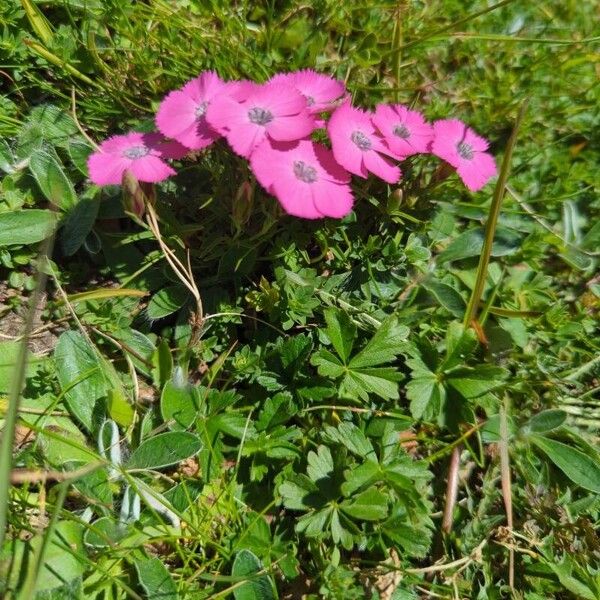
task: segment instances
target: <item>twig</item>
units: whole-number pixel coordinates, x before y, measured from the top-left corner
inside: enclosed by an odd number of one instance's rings
[[[81,468],[70,471],[46,470],[48,471],[23,469],[15,469],[11,471],[10,479],[11,485],[17,485],[25,483],[34,483],[50,481],[61,482],[77,479],[90,473],[103,466],[103,462],[97,462],[88,464]]]
[[[513,526],[512,487],[511,482],[510,461],[508,447],[508,432],[506,402],[506,397],[504,403],[500,405],[500,436],[499,447],[500,453],[501,475],[502,492],[507,518],[507,525],[512,536]],[[509,547],[509,586],[513,591],[514,587],[514,550]]]
[[[452,529],[453,519],[453,512],[456,504],[458,489],[461,446],[459,445],[453,449],[448,470],[445,505],[442,526],[442,532],[446,534],[450,533]]]
[[[488,542],[488,538],[484,538],[478,545],[468,556],[456,560],[449,563],[443,563],[421,568],[413,568],[405,569],[405,573],[416,574],[421,574],[438,572],[442,572],[451,569],[460,567],[466,564],[469,564],[473,562],[477,562],[481,560],[481,554],[482,550]]]

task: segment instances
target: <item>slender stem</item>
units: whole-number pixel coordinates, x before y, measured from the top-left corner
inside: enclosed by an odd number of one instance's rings
[[[494,192],[490,209],[490,213],[486,225],[483,246],[479,261],[475,284],[465,313],[464,322],[465,328],[471,326],[477,315],[478,308],[482,295],[487,275],[488,267],[498,219],[510,170],[511,159],[516,142],[518,132],[528,104],[528,98],[522,103],[504,155],[500,173]]]
[[[37,282],[32,294],[30,301],[16,363],[13,374],[6,412],[4,416],[4,425],[0,441],[0,548],[3,547],[7,527],[13,447],[15,438],[15,431],[19,410],[20,398],[25,379],[28,356],[28,339],[34,327],[35,315],[46,284],[47,277],[44,269],[40,268],[40,262],[50,255],[54,239],[52,235],[45,240],[38,260],[37,275]]]
[[[512,534],[513,528],[512,486],[511,481],[510,462],[508,446],[508,432],[506,398],[504,402],[500,407],[500,440],[499,444],[501,471],[501,476],[502,492],[507,518],[507,525],[510,533]],[[509,587],[514,590],[514,549],[509,547]]]
[[[43,535],[41,543],[33,559],[33,565],[30,569],[23,587],[18,593],[17,600],[28,600],[34,597],[37,581],[45,561],[45,557],[57,526],[60,512],[64,503],[68,489],[69,483],[63,482],[57,486],[58,490],[53,513],[49,524]]]
[[[448,473],[445,504],[442,525],[442,530],[445,534],[449,534],[452,530],[453,518],[453,512],[456,505],[458,490],[461,446],[456,446],[453,450],[451,455]]]

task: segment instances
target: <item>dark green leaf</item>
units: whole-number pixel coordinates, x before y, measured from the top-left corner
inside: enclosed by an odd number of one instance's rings
[[[541,412],[531,417],[527,423],[522,428],[524,433],[544,433],[560,427],[566,421],[567,415],[565,411],[558,409],[549,409]]]
[[[481,226],[477,228],[468,230],[459,235],[438,257],[438,262],[440,263],[478,256],[483,248],[484,230]],[[495,257],[508,255],[513,253],[519,248],[521,241],[521,235],[506,228],[498,227],[492,248],[491,255]]]
[[[103,365],[98,354],[89,344],[87,340],[81,333],[74,331],[68,331],[61,334],[54,353],[58,379],[65,395],[65,400],[70,412],[90,431],[93,429],[93,414],[96,403],[100,398],[106,397],[109,386],[108,378],[103,370]]]
[[[466,304],[463,298],[454,288],[447,284],[433,280],[422,283],[423,287],[434,296],[438,303],[454,316],[459,318],[463,317],[466,309]]]
[[[39,209],[27,209],[25,210],[15,211],[0,213],[0,246],[21,245],[33,244],[42,240],[51,235],[56,225],[57,219],[56,215],[52,211]]]
[[[373,486],[350,500],[346,500],[340,504],[340,508],[349,516],[356,519],[370,521],[385,519],[388,511],[386,495],[381,492],[374,487]]]
[[[32,155],[29,162],[29,168],[40,189],[48,201],[63,210],[68,210],[73,208],[77,203],[77,197],[72,183],[65,173],[63,166],[55,152],[51,152],[44,149],[38,149]]]
[[[352,351],[353,344],[356,333],[356,327],[345,312],[334,309],[326,309],[324,314],[327,325],[325,331],[342,362],[346,364]]]
[[[163,563],[159,558],[149,558],[147,559],[139,559],[134,562],[140,584],[146,593],[145,597],[149,600],[178,600],[179,596],[176,586],[169,572]]]
[[[128,470],[139,469],[158,469],[178,463],[197,454],[201,449],[202,445],[198,437],[190,432],[169,432],[160,434],[143,441],[140,445],[131,455],[125,466]]]
[[[237,553],[232,569],[232,576],[241,580],[247,579],[249,581],[234,589],[233,593],[236,600],[275,600],[274,587],[270,577],[267,574],[257,575],[263,568],[261,563],[257,556],[248,550],[244,549]]]
[[[580,486],[593,492],[600,493],[600,465],[598,459],[594,459],[579,450],[561,442],[535,434],[530,437],[531,441],[560,469],[564,472],[567,477]]]
[[[181,285],[175,285],[164,288],[155,294],[154,294],[149,303],[147,309],[148,317],[153,320],[163,318],[175,312],[181,308],[190,297],[189,291]]]
[[[197,414],[196,397],[193,388],[186,384],[182,386],[177,385],[171,381],[168,381],[162,391],[160,404],[162,417],[172,430],[186,429],[192,424]]]
[[[99,205],[99,198],[84,198],[69,210],[63,222],[60,236],[63,253],[67,256],[71,256],[81,247],[92,228],[95,222],[98,213]]]

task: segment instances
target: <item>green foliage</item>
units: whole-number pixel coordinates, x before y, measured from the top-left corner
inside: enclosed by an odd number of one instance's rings
[[[37,263],[49,277],[46,297],[35,314],[14,447],[8,448],[15,479],[9,490],[7,541],[0,550],[0,596],[25,595],[41,555],[34,599],[210,598],[415,598],[421,595],[491,599],[510,595],[508,548],[515,548],[515,592],[527,600],[599,597],[598,343],[599,131],[595,5],[571,0],[547,3],[427,2],[301,2],[254,3],[66,0],[43,2],[0,1],[0,176],[0,395],[9,392]],[[461,117],[489,140],[500,162],[520,102],[530,96],[530,105],[518,137],[475,328],[460,326],[473,288],[492,186],[472,195],[425,156],[409,159],[398,187],[357,179],[355,212],[342,221],[303,222],[283,215],[237,157],[225,152],[199,153],[181,163],[178,176],[152,191],[162,238],[183,266],[189,265],[202,298],[202,315],[143,218],[132,219],[119,189],[90,186],[85,163],[95,141],[131,129],[151,131],[153,114],[164,95],[207,67],[227,78],[267,79],[278,71],[312,67],[345,80],[354,100],[370,108],[381,102],[400,102],[421,109],[429,119]],[[449,456],[456,447],[460,456],[458,494],[450,531],[442,534]],[[514,532],[507,531],[498,449],[508,445]],[[36,263],[41,242],[55,235],[50,259]],[[0,420],[9,407],[1,395]]]

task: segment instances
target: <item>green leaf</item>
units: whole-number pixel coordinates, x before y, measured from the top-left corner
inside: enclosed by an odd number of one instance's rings
[[[447,380],[448,384],[459,392],[464,398],[471,399],[482,396],[487,393],[497,389],[503,385],[508,373],[504,368],[487,365],[480,365],[473,368],[465,367],[460,369],[456,369],[447,375]]]
[[[249,580],[233,590],[235,600],[275,600],[274,587],[271,579],[267,574],[257,575],[263,568],[261,563],[257,556],[249,550],[245,549],[237,553],[232,568],[232,576],[241,580],[247,579]]]
[[[258,419],[255,424],[257,430],[260,431],[275,427],[290,420],[297,411],[296,407],[289,392],[285,392],[276,394],[272,397],[267,398],[262,408]]]
[[[317,487],[305,474],[293,474],[288,476],[284,482],[278,488],[279,493],[282,497],[284,506],[289,509],[294,510],[305,510],[312,506],[304,501],[309,497],[319,491]]]
[[[12,211],[0,213],[0,247],[4,246],[19,245],[27,245],[39,242],[53,233],[57,220],[56,214],[49,210],[35,209],[24,209],[26,210]]]
[[[77,197],[72,183],[64,172],[64,168],[57,155],[44,149],[37,149],[31,156],[29,163],[29,169],[40,189],[48,201],[63,210],[68,210],[74,207],[77,203]]]
[[[364,434],[357,426],[350,422],[344,421],[336,428],[329,426],[325,428],[325,434],[328,439],[336,443],[342,444],[351,452],[357,456],[362,458],[375,457],[375,451],[371,443]]]
[[[159,558],[137,559],[134,563],[140,584],[146,593],[145,597],[149,600],[176,600],[180,597],[178,593],[177,588],[169,572],[163,563]]]
[[[133,423],[135,415],[134,409],[123,393],[122,389],[117,388],[115,389],[109,389],[107,394],[108,398],[108,414],[117,424],[125,428],[127,428]]]
[[[14,169],[13,170],[13,166],[15,159],[11,149],[6,140],[0,138],[0,170],[4,171],[7,173],[12,173]]]
[[[416,419],[432,420],[437,414],[445,397],[446,393],[444,386],[440,383],[436,374],[425,368],[413,371],[413,376],[406,386],[406,393],[408,398],[411,402],[410,409],[412,416]],[[407,364],[415,364],[415,361],[411,360]]]
[[[345,496],[349,496],[359,489],[382,479],[382,469],[378,463],[372,460],[368,460],[361,465],[347,470],[344,474],[346,481],[341,485],[342,492]]]
[[[321,375],[326,377],[337,378],[341,376],[346,372],[346,368],[344,366],[335,355],[325,348],[321,348],[318,352],[311,357],[311,364],[318,367],[318,373]]]
[[[44,562],[39,574],[36,584],[36,593],[47,592],[68,586],[83,575],[87,564],[78,556],[84,556],[83,537],[83,525],[70,521],[64,521],[58,523],[45,551]],[[10,546],[10,556],[2,555],[0,559],[0,591],[5,592],[4,586],[7,582],[13,590],[17,588],[19,579],[24,580],[31,565],[34,556],[44,542],[44,534],[36,535],[26,542],[18,539],[13,540]],[[63,599],[71,597],[65,594],[56,597]]]
[[[374,487],[373,486],[350,500],[346,500],[340,504],[341,510],[351,517],[356,519],[370,521],[380,520],[386,518],[388,513],[387,496]]]
[[[160,404],[161,412],[164,421],[169,423],[169,428],[173,430],[187,429],[193,422],[197,414],[196,398],[193,388],[187,384],[183,386],[176,385],[173,381],[168,381],[162,391]]]
[[[153,320],[160,319],[172,314],[181,308],[190,297],[189,291],[181,285],[173,285],[162,289],[153,296],[150,301],[146,310],[149,318]]]
[[[60,236],[63,253],[67,256],[71,256],[83,245],[95,222],[99,208],[99,198],[84,198],[70,209],[62,223]]]
[[[410,332],[409,328],[403,325],[400,325],[396,316],[391,316],[385,319],[374,335],[364,348],[355,356],[351,360],[349,365],[351,369],[360,369],[366,367],[372,367],[391,362],[401,353],[402,347],[402,342],[406,340]]]
[[[444,359],[438,368],[440,372],[447,371],[463,363],[470,357],[477,346],[477,339],[475,333],[471,328],[465,329],[460,322],[454,321],[449,324],[446,336],[446,353]]]
[[[170,379],[173,371],[173,359],[167,340],[163,339],[153,352],[151,356],[152,369],[151,370],[154,383],[158,388],[162,389]]]
[[[310,451],[307,457],[307,473],[311,480],[315,482],[324,479],[328,479],[334,471],[334,464],[330,449],[327,446],[321,445],[317,449],[317,453]]]
[[[85,531],[84,538],[84,543],[88,546],[95,548],[104,548],[117,545],[121,540],[125,538],[128,533],[128,527],[110,517],[102,517],[90,525],[90,528]]]
[[[338,355],[341,359],[342,363],[346,364],[351,354],[354,340],[356,333],[356,327],[345,312],[335,309],[325,309],[324,314],[327,325],[325,332],[330,340]]]
[[[354,540],[351,532],[342,525],[339,510],[331,510],[331,516],[330,527],[334,543],[337,544],[341,543],[343,547],[349,550],[353,547]],[[323,532],[326,526],[325,522],[318,531]]]
[[[438,262],[440,263],[478,256],[481,252],[483,246],[484,234],[484,230],[481,226],[464,232],[451,242],[447,248],[438,255]],[[513,253],[520,247],[521,241],[521,236],[508,228],[498,227],[492,248],[491,255],[495,257],[508,255]]]
[[[463,318],[466,308],[466,304],[463,298],[454,288],[447,284],[433,280],[423,282],[422,287],[432,294],[438,303],[455,317],[459,318]]]
[[[125,466],[128,470],[139,469],[158,469],[178,463],[197,454],[202,449],[202,443],[196,435],[188,432],[167,432],[155,436],[143,441],[131,455]]]
[[[531,417],[527,423],[522,428],[523,433],[544,433],[558,428],[563,425],[566,420],[568,414],[564,411],[559,409],[551,409],[549,410],[545,410]]]
[[[0,393],[8,394],[11,388],[12,379],[20,352],[20,342],[8,341],[0,342]],[[31,353],[27,352],[28,357],[27,362],[27,367],[26,376],[32,376],[39,369],[44,360],[31,355]]]
[[[593,459],[579,450],[561,442],[535,434],[530,437],[530,440],[570,479],[578,485],[593,492],[600,493],[600,466],[598,460]]]
[[[97,352],[91,347],[86,339],[79,331],[65,331],[60,337],[55,350],[54,357],[57,370],[58,380],[65,396],[65,400],[69,410],[89,431],[93,431],[93,412],[98,400],[105,397],[109,388],[107,378],[104,372]]]
[[[375,368],[353,369],[347,373],[340,386],[340,395],[354,399],[357,398],[367,401],[370,393],[375,394],[385,400],[399,398],[398,382],[403,379],[403,375],[394,367],[382,368]]]
[[[79,135],[77,125],[69,113],[63,109],[51,104],[44,104],[33,108],[27,120],[29,124],[38,126],[45,141],[50,143],[55,146],[67,147],[70,141]]]
[[[549,561],[544,561],[555,574],[564,588],[573,594],[578,598],[588,600],[597,600],[598,596],[593,590],[572,574],[573,568],[577,564],[566,554],[561,562]]]

